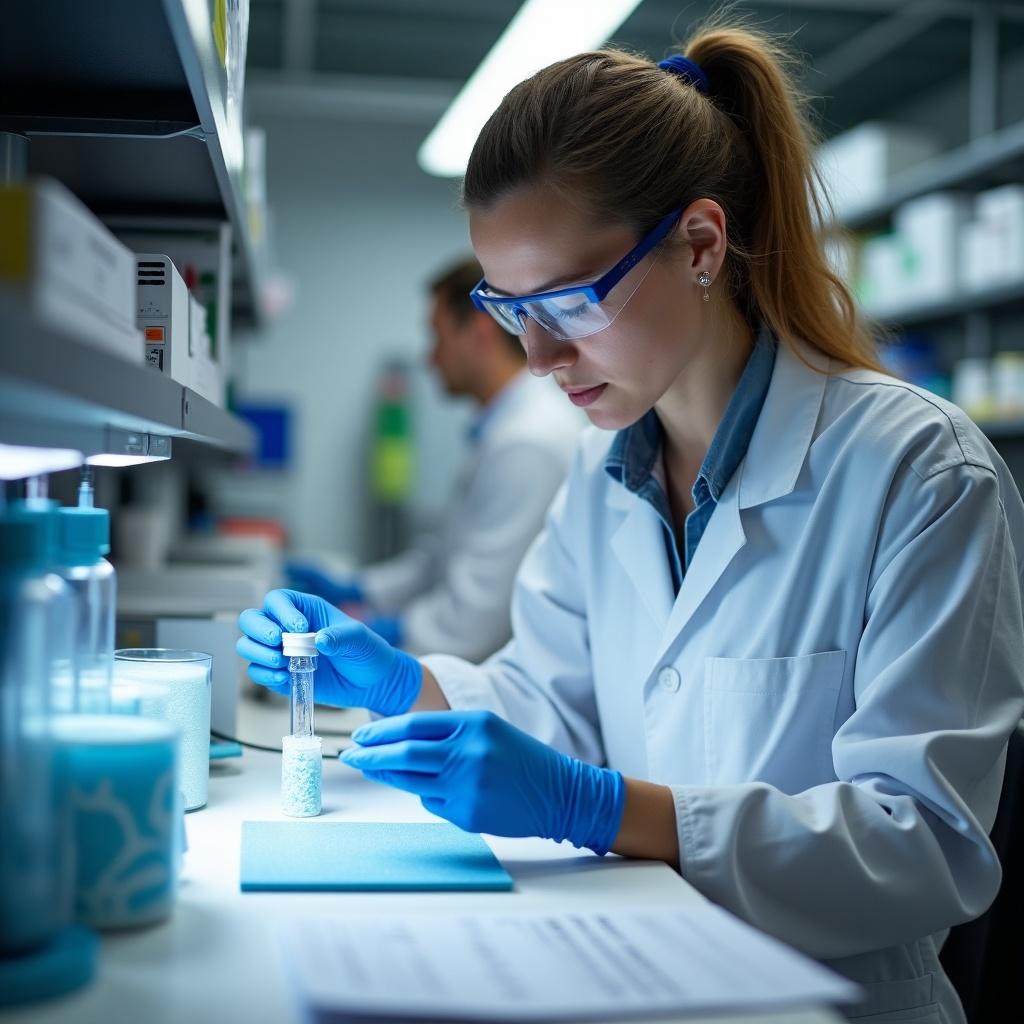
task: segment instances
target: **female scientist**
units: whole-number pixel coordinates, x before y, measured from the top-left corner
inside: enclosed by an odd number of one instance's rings
[[[1024,624],[1021,603],[1024,507],[1007,469],[982,434],[956,407],[883,374],[848,292],[823,261],[810,137],[802,106],[775,44],[753,31],[719,26],[698,31],[680,55],[658,65],[620,52],[591,52],[556,63],[514,88],[485,125],[463,182],[473,244],[485,272],[473,300],[522,339],[533,374],[551,374],[597,428],[585,434],[569,477],[518,574],[511,643],[481,666],[443,655],[415,661],[321,600],[291,591],[272,591],[262,609],[243,612],[239,648],[256,682],[285,690],[280,630],[318,630],[317,700],[366,707],[383,717],[358,730],[343,760],[371,777],[420,795],[425,808],[471,831],[566,840],[590,850],[665,860],[711,900],[863,984],[869,996],[850,1013],[875,1020],[963,1021],[961,1006],[936,957],[947,928],[983,913],[999,887],[1000,869],[987,835],[999,798],[1007,739],[1024,709]]]

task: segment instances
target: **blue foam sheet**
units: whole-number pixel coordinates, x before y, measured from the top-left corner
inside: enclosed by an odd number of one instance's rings
[[[511,878],[479,835],[464,832],[449,823],[299,822],[268,822],[246,821],[242,823],[240,881],[242,891],[503,891],[514,887]]]

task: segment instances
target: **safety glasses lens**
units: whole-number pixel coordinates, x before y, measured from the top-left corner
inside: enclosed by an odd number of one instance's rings
[[[530,316],[535,320],[552,336],[562,340],[579,339],[601,331],[611,323],[607,310],[600,304],[592,302],[582,293],[572,294],[537,302],[529,303],[524,306]]]
[[[518,313],[509,305],[487,303],[485,308],[503,329],[515,335],[525,335],[525,328]]]

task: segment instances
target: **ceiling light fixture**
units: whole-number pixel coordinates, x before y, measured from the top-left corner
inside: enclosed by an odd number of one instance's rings
[[[418,161],[422,169],[434,175],[453,177],[464,174],[474,142],[483,125],[512,87],[542,68],[556,61],[601,46],[617,30],[639,4],[640,0],[526,0],[487,55],[468,80],[419,149]]]

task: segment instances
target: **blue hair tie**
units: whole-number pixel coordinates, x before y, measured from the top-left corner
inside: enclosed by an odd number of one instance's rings
[[[675,55],[658,63],[658,67],[677,75],[694,86],[700,93],[707,95],[710,91],[710,83],[706,74],[697,63],[681,55]]]

